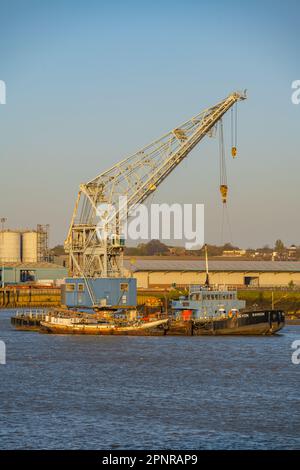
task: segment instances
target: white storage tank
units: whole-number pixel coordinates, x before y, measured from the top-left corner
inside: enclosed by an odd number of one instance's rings
[[[23,263],[36,263],[38,260],[38,235],[36,231],[27,231],[29,232],[24,232],[22,236],[22,259]]]
[[[0,232],[0,258],[1,262],[5,262],[12,263],[21,262],[21,234],[17,231],[5,230]]]

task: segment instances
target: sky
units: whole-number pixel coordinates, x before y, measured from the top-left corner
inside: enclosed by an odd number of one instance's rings
[[[299,1],[255,0],[165,1],[37,0],[0,0],[0,79],[6,82],[6,105],[0,105],[0,217],[7,216],[6,226],[10,228],[32,228],[38,223],[50,223],[50,245],[62,243],[66,235],[79,185],[87,181],[204,109],[218,102],[234,90],[248,89],[248,99],[239,105],[238,134],[238,158],[233,161],[230,155],[230,118],[224,119],[229,191],[228,211],[232,234],[227,226],[221,238],[222,210],[219,192],[218,145],[217,139],[208,139],[199,144],[188,157],[165,181],[155,194],[153,202],[203,203],[205,207],[205,238],[208,243],[231,242],[245,248],[274,244],[279,237],[287,244],[300,244],[299,193],[299,177],[300,173],[299,142],[300,107],[291,102],[292,82],[300,78],[299,56],[300,6]]]

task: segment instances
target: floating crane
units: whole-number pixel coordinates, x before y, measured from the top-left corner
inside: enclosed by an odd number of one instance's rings
[[[226,113],[239,101],[246,99],[246,93],[234,92],[219,103],[203,111],[158,139],[99,175],[90,181],[80,186],[65,245],[65,249],[69,254],[69,267],[71,277],[84,279],[91,296],[93,292],[89,289],[88,279],[109,278],[123,278],[123,258],[124,244],[119,221],[128,215],[133,208],[146,200],[204,137],[210,135],[213,129]],[[115,208],[114,218],[117,222],[114,227],[114,234],[109,237],[99,237],[99,218],[105,227],[110,223],[104,210],[99,214],[99,204]],[[224,201],[227,196],[227,185],[222,181],[221,193]],[[126,196],[126,206],[120,208],[120,198]],[[236,154],[236,147],[232,152]]]

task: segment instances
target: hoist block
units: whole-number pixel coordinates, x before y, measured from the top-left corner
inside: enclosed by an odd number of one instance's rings
[[[225,204],[227,202],[228,186],[226,185],[220,185],[220,191],[222,198],[222,202]]]

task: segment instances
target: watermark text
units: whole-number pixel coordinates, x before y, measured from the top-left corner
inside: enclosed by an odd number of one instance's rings
[[[6,83],[2,80],[0,80],[0,105],[5,105],[6,103]]]
[[[295,350],[292,354],[291,360],[294,365],[299,365],[300,363],[300,340],[296,340],[292,342],[291,348]]]
[[[99,240],[107,240],[115,236],[116,233],[121,234],[125,241],[140,241],[155,240],[159,239],[165,241],[180,241],[184,244],[186,249],[201,248],[204,243],[204,205],[196,203],[194,204],[167,203],[146,205],[138,204],[127,211],[127,197],[121,196],[118,202],[118,207],[112,204],[102,203],[98,205],[97,210],[98,223],[97,224],[97,235]]]
[[[0,340],[0,365],[5,365],[6,363],[6,346],[4,342],[5,341]]]
[[[298,105],[300,104],[300,80],[294,80],[292,83],[291,88],[296,91],[294,91],[291,96],[291,100],[293,104]]]

